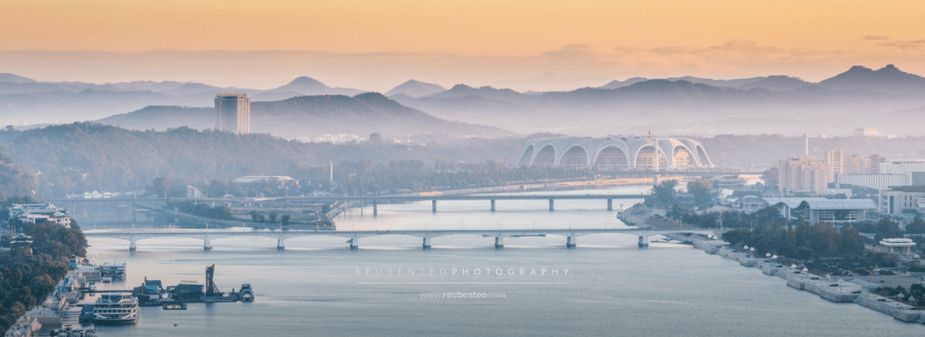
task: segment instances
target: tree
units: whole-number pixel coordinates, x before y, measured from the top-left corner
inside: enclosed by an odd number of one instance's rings
[[[755,219],[758,225],[783,225],[786,221],[781,214],[780,210],[773,206],[769,206],[753,213],[752,215]]]
[[[876,228],[875,237],[878,241],[885,238],[893,238],[901,236],[901,232],[897,223],[888,218],[883,218],[877,223]]]
[[[369,143],[378,144],[382,142],[382,138],[381,134],[377,132],[374,132],[370,134],[368,138]]]
[[[700,179],[693,181],[687,183],[687,192],[693,196],[695,205],[699,207],[708,205],[712,202],[715,195],[711,181],[707,179]]]
[[[150,193],[154,194],[158,197],[162,197],[166,199],[168,194],[168,190],[171,184],[171,180],[166,177],[157,177],[152,180]]]
[[[843,227],[841,231],[840,253],[844,256],[862,256],[864,252],[864,244],[859,232],[855,228],[847,227]]]
[[[912,223],[906,226],[905,231],[911,234],[925,234],[925,222],[921,215],[916,215]]]
[[[289,226],[291,220],[291,216],[289,214],[285,214],[281,216],[281,222],[282,226],[287,227]]]
[[[814,251],[810,248],[808,247],[802,246],[798,248],[797,248],[795,252],[793,257],[800,260],[807,260],[811,259],[814,255]]]
[[[776,166],[766,170],[762,174],[762,179],[768,187],[776,187],[779,183],[779,170]]]
[[[271,211],[268,215],[268,222],[271,223],[276,223],[276,218],[277,220],[278,215],[275,211]]]
[[[653,194],[655,205],[657,207],[669,208],[675,201],[677,193],[676,188],[678,181],[676,180],[668,180],[662,182],[654,187]]]

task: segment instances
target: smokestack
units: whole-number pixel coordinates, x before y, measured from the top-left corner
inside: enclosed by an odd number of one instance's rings
[[[334,184],[334,166],[333,161],[330,161],[329,164],[329,185],[333,186]]]
[[[804,134],[805,140],[805,145],[804,154],[805,156],[809,156],[809,139],[808,134]]]

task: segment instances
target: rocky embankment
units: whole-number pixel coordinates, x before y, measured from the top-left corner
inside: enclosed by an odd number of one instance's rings
[[[770,258],[763,258],[754,256],[748,252],[733,249],[725,241],[707,238],[700,235],[679,235],[670,235],[671,239],[681,241],[707,253],[717,255],[737,262],[742,266],[760,269],[764,274],[777,277],[786,281],[789,287],[800,290],[809,292],[829,301],[837,303],[855,303],[865,307],[891,316],[895,319],[904,322],[925,324],[925,310],[919,310],[912,306],[898,301],[871,293],[871,289],[864,288],[861,284],[855,283],[850,279],[836,279],[811,274],[804,268],[783,265]]]

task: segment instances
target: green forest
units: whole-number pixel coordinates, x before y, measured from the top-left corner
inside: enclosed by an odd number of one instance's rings
[[[517,158],[522,141],[510,139],[487,140],[475,138],[464,143],[430,144],[400,144],[380,142],[362,142],[341,144],[321,143],[309,143],[256,134],[240,136],[228,133],[177,128],[165,132],[147,131],[131,131],[115,127],[84,123],[76,123],[23,131],[9,130],[0,131],[0,147],[15,163],[31,172],[40,172],[35,181],[38,193],[49,198],[60,197],[67,193],[82,193],[90,191],[126,191],[142,189],[156,177],[166,177],[186,183],[208,182],[213,180],[226,181],[245,175],[296,175],[317,169],[325,177],[329,163],[370,161],[382,166],[392,161],[409,160],[430,163],[441,161],[484,162],[486,158]]]
[[[5,331],[19,317],[32,307],[40,304],[53,290],[58,281],[64,277],[68,267],[68,259],[74,256],[85,256],[87,243],[79,227],[75,223],[69,228],[49,223],[19,225],[22,231],[33,238],[33,256],[17,256],[8,251],[1,253],[0,262],[0,331]],[[9,242],[9,236],[3,236],[2,241]]]

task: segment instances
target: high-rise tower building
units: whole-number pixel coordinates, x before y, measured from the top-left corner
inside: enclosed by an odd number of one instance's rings
[[[828,182],[834,182],[839,175],[845,174],[844,165],[844,155],[840,149],[829,149],[826,153],[826,164],[828,172],[828,176],[827,178]]]
[[[250,100],[248,96],[243,94],[222,94],[216,95],[215,101],[216,119],[215,129],[219,131],[232,132],[239,134],[247,134],[251,132],[250,107]]]
[[[802,156],[799,158],[794,158],[781,161],[779,165],[779,186],[782,194],[795,193],[801,193],[824,194],[827,190],[828,177],[829,171],[825,163],[811,156]]]

